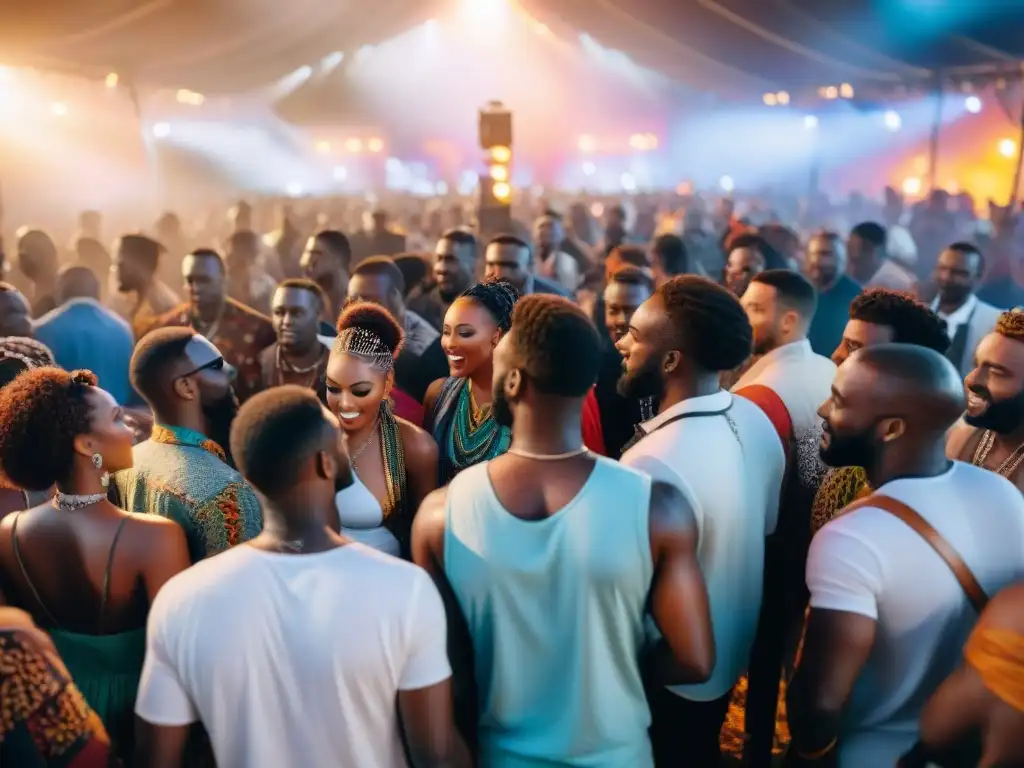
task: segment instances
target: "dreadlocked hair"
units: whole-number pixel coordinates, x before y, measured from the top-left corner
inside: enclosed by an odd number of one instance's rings
[[[850,304],[849,319],[891,328],[893,332],[893,343],[913,344],[931,349],[941,354],[945,354],[951,343],[947,330],[946,322],[928,307],[909,294],[882,289],[874,289],[861,294]]]
[[[503,334],[511,328],[513,311],[520,297],[519,293],[513,285],[507,281],[500,280],[487,280],[472,286],[463,292],[459,297],[470,299],[482,305],[493,317]]]
[[[741,364],[751,355],[753,344],[753,331],[746,314],[737,298],[728,290],[707,278],[694,275],[680,275],[664,283],[657,292],[669,317],[670,327],[680,350],[705,371],[714,372],[731,371]]]
[[[995,327],[995,332],[1014,340],[1024,342],[1024,308],[1017,307],[1004,312],[999,316]]]

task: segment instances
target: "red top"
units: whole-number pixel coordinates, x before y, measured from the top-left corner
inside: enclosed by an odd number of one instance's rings
[[[411,396],[397,388],[393,388],[391,392],[391,399],[393,406],[393,411],[395,416],[406,420],[422,428],[424,420],[424,410],[422,405]]]
[[[788,475],[790,459],[794,438],[792,421],[787,408],[782,400],[775,391],[763,385],[753,384],[738,390],[734,394],[741,396],[759,406],[768,417],[780,438],[785,453]]]
[[[582,434],[584,445],[593,452],[603,456],[608,455],[604,440],[600,414],[595,387],[592,387],[585,398],[582,411]]]

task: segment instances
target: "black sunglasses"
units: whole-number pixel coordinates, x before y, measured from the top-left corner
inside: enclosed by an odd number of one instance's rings
[[[187,374],[183,374],[180,378],[187,378],[201,373],[207,370],[223,370],[225,363],[224,357],[219,357],[196,369]]]

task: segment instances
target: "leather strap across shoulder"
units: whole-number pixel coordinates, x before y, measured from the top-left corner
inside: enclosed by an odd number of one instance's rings
[[[898,518],[925,540],[945,562],[958,581],[963,591],[979,615],[988,603],[988,597],[970,569],[958,553],[929,522],[908,505],[891,497],[880,494],[872,494],[849,505],[843,510],[843,514],[865,507],[879,508]]]

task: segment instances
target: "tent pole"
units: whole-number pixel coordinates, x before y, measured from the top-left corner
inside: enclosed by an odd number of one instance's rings
[[[1017,151],[1016,164],[1013,181],[1013,185],[1010,191],[1008,209],[1011,215],[1017,206],[1022,175],[1022,166],[1024,166],[1024,97],[1022,97],[1022,105],[1019,124],[1019,132],[1017,144]],[[1022,75],[1024,75],[1024,64],[1022,64]]]
[[[934,192],[937,188],[937,171],[944,103],[944,92],[942,75],[939,71],[936,75],[936,109],[932,126],[929,147],[928,178],[928,186],[929,192]]]

